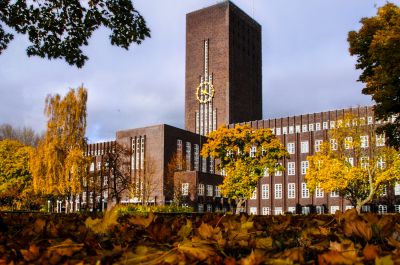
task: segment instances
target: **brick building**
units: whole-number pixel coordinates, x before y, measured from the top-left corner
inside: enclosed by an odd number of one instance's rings
[[[90,144],[86,154],[94,159],[90,170],[104,188],[101,193],[87,191],[84,199],[80,201],[89,204],[95,209],[104,209],[110,201],[107,179],[95,172],[104,164],[104,155],[113,150],[111,146],[119,144],[129,149],[131,154],[125,159],[128,166],[130,182],[135,183],[139,193],[146,181],[146,176],[151,170],[155,188],[148,194],[147,203],[168,204],[174,199],[177,190],[183,204],[192,206],[197,211],[233,210],[234,204],[226,198],[222,198],[218,186],[224,178],[215,169],[215,160],[200,157],[201,146],[205,143],[207,134],[222,125],[233,126],[238,123],[246,123],[255,128],[270,128],[287,148],[291,158],[280,161],[286,170],[262,178],[253,197],[246,203],[246,211],[255,214],[279,214],[285,212],[302,213],[343,211],[351,207],[350,203],[334,193],[316,192],[312,195],[307,188],[304,178],[308,165],[306,157],[315,153],[322,141],[328,141],[328,130],[349,111],[370,124],[376,121],[371,107],[360,107],[266,120],[262,120],[261,26],[230,1],[225,1],[218,4],[187,14],[186,25],[185,130],[164,124],[115,132],[117,137],[114,142]],[[400,203],[396,199],[396,195],[400,195],[400,186],[389,191],[386,196],[363,210],[390,211],[400,211]],[[141,203],[144,199],[126,191],[122,199],[122,203]],[[171,184],[171,163],[175,158],[175,165]]]

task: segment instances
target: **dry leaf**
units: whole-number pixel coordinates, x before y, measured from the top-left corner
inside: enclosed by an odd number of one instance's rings
[[[367,244],[364,249],[363,252],[364,257],[366,261],[371,261],[376,259],[379,255],[380,251],[379,247],[375,245],[371,245]]]
[[[155,216],[151,211],[146,219],[146,217],[139,216],[135,216],[129,219],[129,221],[131,224],[143,226],[145,228],[146,228],[155,220]]]
[[[29,262],[33,261],[39,258],[40,254],[39,249],[35,244],[31,245],[30,245],[28,250],[20,249],[21,253],[25,260]]]
[[[66,240],[59,244],[54,246],[49,247],[48,250],[57,254],[61,256],[65,256],[69,257],[73,255],[75,252],[79,251],[83,248],[84,244],[80,243],[81,244],[73,242],[71,239],[66,239]]]

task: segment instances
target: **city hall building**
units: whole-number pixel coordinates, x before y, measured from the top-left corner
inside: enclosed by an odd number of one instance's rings
[[[333,213],[337,210],[343,211],[352,207],[350,203],[334,192],[309,192],[304,177],[308,167],[307,156],[313,155],[318,149],[321,143],[328,140],[328,130],[349,111],[369,124],[376,123],[372,107],[360,107],[264,120],[262,118],[262,48],[261,25],[230,1],[224,2],[186,14],[186,64],[185,87],[185,130],[164,124],[126,130],[117,131],[115,141],[87,145],[86,154],[94,159],[90,170],[104,186],[110,185],[101,171],[104,154],[111,152],[117,143],[131,149],[128,161],[130,178],[138,190],[146,184],[146,178],[151,175],[153,185],[146,199],[146,203],[157,204],[170,204],[179,195],[182,204],[193,207],[195,211],[232,211],[235,206],[234,202],[222,197],[218,185],[222,183],[223,177],[217,170],[213,159],[200,157],[201,146],[207,141],[207,134],[223,125],[232,127],[236,124],[248,124],[254,128],[270,128],[289,151],[290,157],[279,162],[285,167],[284,171],[265,176],[261,179],[253,196],[246,204],[245,211],[252,214],[281,214],[285,212],[300,213]],[[400,204],[395,195],[400,195],[400,187],[396,187],[387,191],[387,195],[370,205],[365,206],[362,210],[383,212],[400,211]],[[89,183],[80,203],[90,204],[93,209],[104,209],[110,199],[106,189],[89,191]],[[121,203],[143,203],[143,197],[138,197],[131,193],[125,191]],[[171,173],[171,166],[177,169]]]

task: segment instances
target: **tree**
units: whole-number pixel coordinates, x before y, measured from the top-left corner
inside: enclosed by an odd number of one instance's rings
[[[33,177],[33,186],[36,192],[52,197],[57,196],[68,197],[67,202],[69,202],[71,195],[75,195],[81,193],[81,180],[87,173],[88,158],[84,156],[84,149],[86,145],[85,130],[86,132],[86,112],[87,92],[85,88],[81,87],[76,90],[71,89],[64,98],[57,94],[54,96],[48,95],[46,99],[45,113],[48,118],[47,129],[43,139],[40,142],[30,162],[31,170]],[[65,211],[68,211],[68,206]]]
[[[265,170],[274,171],[280,171],[284,168],[278,163],[278,160],[289,156],[286,150],[279,140],[269,129],[253,129],[247,125],[239,125],[229,129],[224,126],[209,134],[207,142],[203,147],[201,153],[202,157],[212,157],[219,160],[217,167],[218,170],[224,170],[226,174],[223,183],[220,187],[223,195],[236,200],[237,213],[247,199],[249,199],[256,188],[258,182],[264,174]]]
[[[36,147],[41,137],[40,135],[36,133],[33,129],[28,127],[18,128],[14,128],[9,124],[3,124],[1,125],[0,126],[0,140],[6,139],[15,140],[21,142],[22,144],[31,146]]]
[[[396,180],[400,180],[400,162],[399,153],[394,148],[385,146],[385,137],[376,133],[375,125],[366,125],[364,119],[359,119],[350,114],[346,114],[343,120],[333,129],[329,133],[329,142],[324,142],[321,147],[321,150],[314,155],[308,157],[309,165],[305,178],[308,186],[312,191],[318,188],[327,192],[334,191],[350,201],[356,208],[359,213],[363,205],[369,203],[384,192],[386,185],[393,185]]]
[[[400,48],[400,8],[393,3],[389,3],[378,9],[376,17],[364,18],[361,20],[362,26],[359,31],[351,31],[348,35],[349,48],[350,54],[357,57],[357,61],[356,68],[363,70],[358,80],[366,84],[361,93],[367,95],[371,95],[376,104],[374,107],[375,114],[378,119],[390,119],[394,114],[396,117],[394,121],[380,128],[380,130],[385,132],[388,137],[388,144],[397,148],[400,148]]]
[[[36,199],[33,195],[32,184],[32,178],[29,167],[29,160],[30,156],[33,151],[33,148],[25,145],[17,141],[7,139],[0,141],[0,197],[1,205],[13,208],[22,209],[31,209],[36,203]]]
[[[116,203],[119,204],[122,198],[123,193],[130,190],[134,189],[133,184],[131,178],[130,160],[131,153],[130,149],[122,145],[123,144],[116,143],[111,152],[106,153],[103,158],[103,176],[108,177],[107,184],[104,188],[108,190],[108,208],[112,206],[112,202],[114,199]]]
[[[147,27],[145,20],[135,8],[130,0],[99,0],[81,1],[77,0],[69,1],[51,0],[33,1],[16,1],[4,0],[0,2],[0,54],[6,49],[9,43],[13,38],[13,34],[7,29],[11,29],[20,34],[27,34],[31,44],[27,49],[28,56],[35,56],[46,57],[49,59],[64,58],[70,65],[75,65],[80,68],[84,65],[88,58],[81,50],[82,46],[87,46],[89,39],[95,30],[102,26],[111,30],[110,40],[112,45],[116,45],[123,48],[128,49],[130,44],[135,43],[140,44],[146,37],[150,37],[150,31]]]
[[[171,156],[168,162],[166,170],[166,177],[165,181],[164,190],[165,197],[171,200],[176,205],[181,206],[183,201],[182,194],[182,185],[183,181],[182,179],[182,175],[175,173],[182,172],[187,169],[186,159],[183,159],[183,155],[182,152],[174,152]]]

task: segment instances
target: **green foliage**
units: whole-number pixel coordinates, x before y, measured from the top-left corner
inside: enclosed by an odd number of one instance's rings
[[[30,208],[31,204],[35,204],[35,197],[31,195],[33,194],[32,185],[32,177],[30,172],[29,163],[30,154],[34,151],[32,147],[26,146],[19,142],[12,140],[4,140],[0,142],[0,199],[2,207],[6,206],[18,209],[23,209]]]
[[[8,27],[16,32],[22,34],[27,34],[31,44],[27,49],[28,56],[38,56],[51,59],[63,58],[71,65],[82,67],[88,58],[81,50],[82,46],[87,46],[90,38],[95,30],[102,26],[111,30],[110,39],[112,45],[116,45],[128,50],[130,44],[135,43],[140,44],[146,37],[150,37],[150,31],[147,27],[145,20],[135,8],[130,0],[63,1],[58,0],[28,1],[14,1],[6,0],[0,2],[0,54],[6,49],[9,43],[13,38],[13,33],[7,31]]]
[[[119,211],[122,216],[128,215],[139,214],[146,214],[150,212],[159,213],[192,213],[194,208],[190,207],[183,207],[175,205],[157,205],[153,206],[145,205],[128,205],[120,208]]]
[[[249,198],[255,189],[259,179],[263,176],[267,169],[271,172],[284,170],[282,166],[278,164],[278,160],[289,156],[285,148],[281,143],[269,129],[253,129],[247,125],[239,125],[229,129],[224,126],[209,134],[207,142],[203,147],[201,153],[202,157],[212,157],[218,159],[219,163],[216,167],[220,170],[225,170],[226,176],[223,183],[220,187],[223,194],[228,197],[237,200],[239,208],[242,203]]]
[[[349,50],[351,55],[357,56],[357,61],[356,68],[363,70],[358,80],[366,84],[361,93],[371,95],[376,104],[374,108],[376,117],[380,119],[389,119],[393,115],[399,115],[400,113],[400,45],[400,8],[391,2],[378,9],[377,16],[361,19],[362,27],[357,31],[352,31],[348,33]],[[389,144],[398,148],[400,147],[400,115],[396,119],[393,123],[386,124],[382,129],[389,138]]]

